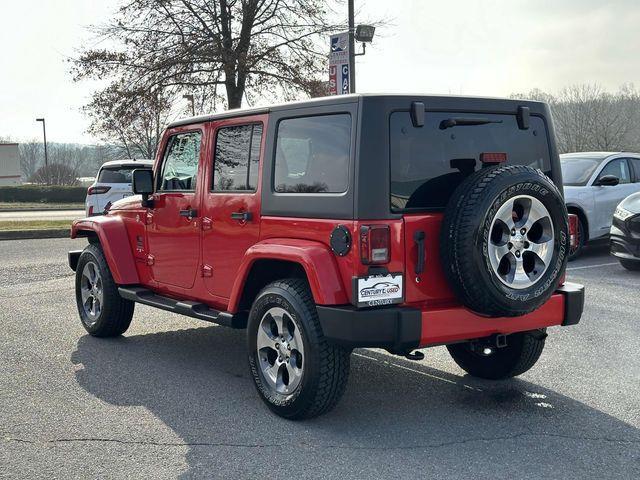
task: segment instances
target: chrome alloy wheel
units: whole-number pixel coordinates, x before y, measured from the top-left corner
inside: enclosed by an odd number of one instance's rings
[[[291,395],[299,385],[303,374],[304,348],[299,329],[287,311],[278,307],[272,307],[265,313],[260,322],[257,333],[257,349],[261,372],[264,379],[269,387],[276,392],[283,395]]]
[[[87,262],[83,268],[80,286],[82,305],[88,321],[88,325],[93,325],[98,319],[102,310],[103,300],[103,286],[98,267],[94,262]]]
[[[535,284],[547,270],[553,257],[554,241],[554,229],[549,212],[542,202],[532,196],[520,195],[509,199],[499,208],[491,224],[488,245],[488,254],[493,271],[499,280],[508,287],[516,289],[525,289]]]

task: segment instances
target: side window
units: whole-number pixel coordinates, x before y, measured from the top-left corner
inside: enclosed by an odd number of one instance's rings
[[[614,159],[607,164],[602,170],[597,178],[601,178],[606,175],[613,175],[619,178],[621,184],[631,183],[631,178],[628,164],[626,159]]]
[[[635,175],[635,183],[640,183],[640,159],[634,158],[630,159],[629,159],[633,167],[633,168]]]
[[[175,135],[169,138],[163,162],[159,188],[160,191],[195,191],[201,143],[201,132],[188,132]]]
[[[347,114],[333,114],[329,115],[287,119],[280,121],[277,131],[276,152],[273,187],[276,192],[283,193],[341,193],[346,192],[349,180],[349,167],[351,140],[351,116]]]
[[[262,124],[245,125],[224,127],[217,131],[214,161],[214,176],[212,184],[212,191],[255,191],[257,186],[262,130]]]

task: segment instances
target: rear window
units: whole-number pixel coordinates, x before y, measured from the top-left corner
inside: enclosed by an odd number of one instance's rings
[[[515,115],[450,112],[426,112],[424,127],[413,127],[409,112],[395,112],[390,116],[391,206],[393,212],[429,210],[440,210],[444,208],[456,187],[470,174],[481,168],[480,155],[485,152],[503,152],[507,154],[507,164],[525,165],[541,170],[550,177],[551,163],[546,128],[543,120],[539,117],[531,116],[529,130],[519,130]],[[444,128],[452,118],[487,120],[493,123],[473,125],[460,125]]]
[[[132,166],[110,167],[101,169],[98,176],[97,183],[132,183],[132,173],[134,169],[150,168],[149,166],[143,165]]]
[[[282,120],[278,125],[274,179],[274,191],[281,193],[346,193],[349,179],[348,171],[349,167],[351,136],[351,118],[349,114],[333,114],[324,116],[302,117]]]

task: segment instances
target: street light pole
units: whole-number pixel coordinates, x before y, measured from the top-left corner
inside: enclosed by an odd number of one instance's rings
[[[348,0],[348,9],[349,51],[349,62],[350,86],[349,93],[356,93],[356,83],[355,60],[355,37],[354,39],[355,32],[354,9],[354,0]]]
[[[45,119],[43,118],[37,118],[36,121],[38,122],[42,122],[43,129],[44,145],[45,167],[46,176],[47,180],[47,185],[49,182],[48,159],[47,141],[46,136],[46,128]]]

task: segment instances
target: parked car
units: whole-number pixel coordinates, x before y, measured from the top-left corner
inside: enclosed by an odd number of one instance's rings
[[[101,167],[92,185],[88,188],[85,206],[86,216],[101,215],[116,201],[129,196],[133,195],[131,181],[132,174],[133,170],[144,168],[151,169],[153,165],[153,160],[141,160],[132,159],[128,160],[117,160],[105,162]]]
[[[543,103],[512,100],[430,96],[346,95],[257,109],[235,111],[173,122],[162,136],[154,169],[133,171],[134,197],[115,202],[107,215],[73,222],[72,237],[86,237],[90,243],[84,250],[69,252],[69,264],[76,273],[76,303],[83,326],[94,337],[122,335],[130,325],[136,302],[247,331],[248,364],[260,398],[277,414],[289,418],[309,418],[331,410],[344,392],[353,347],[378,347],[414,360],[425,357],[417,348],[446,344],[455,362],[472,376],[504,380],[529,370],[542,354],[548,327],[573,325],[580,321],[584,299],[582,286],[563,282],[571,238],[549,108]]]
[[[578,215],[578,242],[571,252],[570,260],[577,258],[588,241],[606,238],[610,231],[613,214],[619,202],[630,194],[640,191],[640,154],[620,152],[580,152],[560,155],[566,204],[569,212]]]
[[[611,254],[619,259],[622,266],[629,270],[640,271],[640,193],[635,193],[623,200],[617,207],[614,214],[610,234],[610,242]]]

